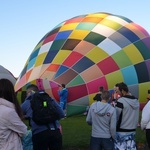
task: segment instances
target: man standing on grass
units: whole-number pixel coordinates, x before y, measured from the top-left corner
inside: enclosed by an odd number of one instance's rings
[[[137,98],[132,95],[131,94],[126,84],[122,82],[117,84],[117,90],[116,92],[121,96],[117,101],[116,107],[117,117],[117,127],[116,131],[117,131],[115,142],[115,150],[136,150],[135,136],[136,130],[138,124],[139,116],[139,102]]]
[[[116,112],[115,108],[108,103],[109,99],[110,99],[110,95],[109,91],[106,91],[104,90],[101,95],[102,100],[100,101],[95,102],[91,105],[87,116],[86,121],[89,125],[92,125],[92,131],[90,143],[90,150],[103,150],[101,149],[108,150],[113,150],[114,146],[114,142],[116,131]]]
[[[61,150],[62,148],[62,135],[59,128],[60,126],[59,120],[57,120],[51,123],[45,124],[38,124],[34,121],[32,117],[33,115],[32,113],[33,111],[31,107],[31,101],[34,94],[39,92],[39,90],[37,86],[33,84],[31,84],[27,86],[27,96],[23,104],[21,105],[23,113],[27,119],[28,117],[29,119],[32,132],[32,136],[33,148],[35,150],[49,150],[47,149],[56,150]],[[64,117],[64,115],[63,111],[59,105],[54,99],[53,102],[54,103],[56,108],[59,113],[59,115],[60,119]],[[49,99],[49,101],[51,100],[53,99]]]

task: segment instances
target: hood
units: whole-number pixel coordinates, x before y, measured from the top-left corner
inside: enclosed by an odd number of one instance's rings
[[[140,108],[139,107],[140,105],[138,99],[135,97],[131,95],[128,95],[121,97],[124,98],[124,102],[125,101],[134,109]]]
[[[0,105],[3,105],[7,107],[14,108],[15,108],[13,103],[9,101],[2,98],[0,98]]]
[[[108,114],[108,110],[109,111],[111,106],[109,106],[111,105],[107,103],[103,103],[98,101],[98,102],[95,103],[95,107],[94,112],[99,115],[102,116],[104,116],[107,112]]]

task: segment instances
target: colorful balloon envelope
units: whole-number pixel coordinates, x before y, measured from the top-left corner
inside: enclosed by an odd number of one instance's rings
[[[11,81],[14,86],[16,82],[16,79],[12,73],[8,70],[2,66],[0,64],[0,79],[4,79],[2,78],[7,79]]]
[[[150,79],[150,36],[146,30],[126,17],[107,13],[93,13],[75,17],[67,20],[57,25],[40,40],[29,57],[16,83],[15,87],[16,91],[29,84],[34,83],[38,85],[40,89],[44,89],[59,102],[59,98],[57,92],[58,88],[58,84],[64,83],[69,91],[68,101],[67,105],[68,115],[73,115],[81,113],[85,110],[86,106],[90,105],[93,101],[93,97],[98,91],[98,87],[102,86],[106,89],[112,91],[115,84],[119,82],[125,82],[128,86],[131,93],[139,98],[140,102],[146,102],[147,91],[149,87]]]

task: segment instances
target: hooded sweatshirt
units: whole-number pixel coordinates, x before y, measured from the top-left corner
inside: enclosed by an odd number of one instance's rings
[[[125,95],[127,96],[124,96],[118,99],[116,107],[117,115],[117,132],[122,132],[123,134],[123,132],[128,134],[133,132],[134,133],[135,133],[139,118],[139,102],[136,97],[129,95]]]
[[[142,111],[141,125],[141,129],[143,130],[146,129],[150,129],[150,101],[148,101],[148,102],[144,107]]]
[[[16,112],[14,104],[2,98],[0,98],[0,150],[22,150],[22,146],[21,137],[25,135],[26,135],[27,131],[27,127],[22,120],[21,120]]]
[[[93,137],[100,138],[115,138],[116,128],[116,112],[115,108],[110,105],[111,104],[100,102],[99,101],[94,103],[90,106],[90,107],[86,120],[86,122],[90,125],[92,125],[92,132],[91,136]]]

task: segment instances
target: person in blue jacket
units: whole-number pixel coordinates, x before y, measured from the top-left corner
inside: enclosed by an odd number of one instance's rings
[[[31,128],[32,132],[32,136],[33,148],[35,150],[46,150],[50,149],[55,150],[61,150],[62,148],[62,135],[59,128],[60,126],[60,124],[58,120],[55,121],[55,123],[50,123],[47,125],[39,125],[35,123],[32,119],[32,110],[31,106],[30,101],[31,100],[34,93],[39,91],[37,86],[33,84],[32,84],[28,86],[26,91],[27,95],[26,99],[25,100],[22,104],[21,107],[23,111],[25,118],[29,118]],[[64,113],[59,104],[54,100],[56,106],[58,111],[59,111],[60,119],[63,118],[64,118]]]
[[[58,94],[60,98],[60,105],[63,110],[65,114],[66,117],[67,109],[66,111],[67,107],[66,109],[67,103],[68,93],[68,89],[67,89],[65,84],[63,84],[59,85],[59,87]]]

